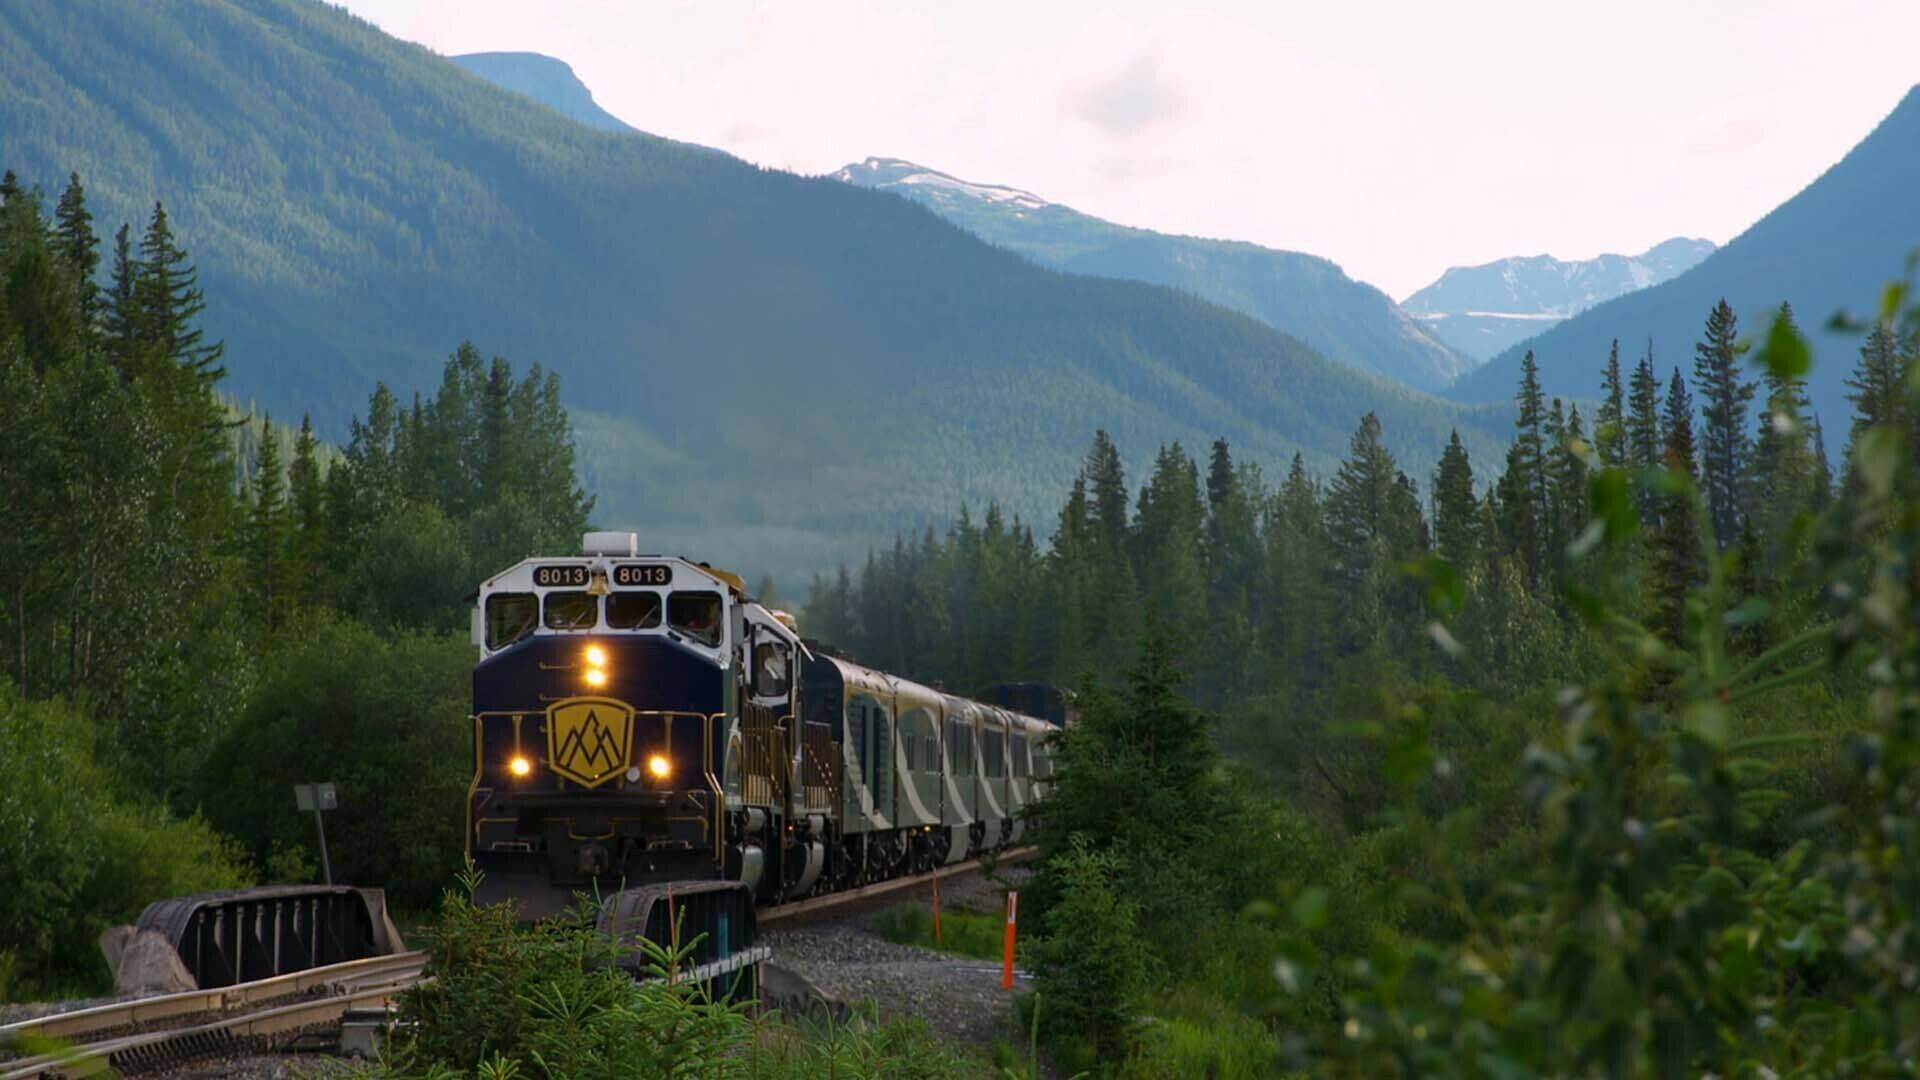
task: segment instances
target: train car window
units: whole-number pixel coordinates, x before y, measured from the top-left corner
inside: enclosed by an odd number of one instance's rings
[[[939,767],[939,736],[930,712],[923,708],[916,708],[905,714],[900,721],[901,736],[908,768],[920,772],[937,772]]]
[[[947,722],[947,754],[950,767],[956,776],[968,774],[973,769],[970,732],[965,721],[956,719]]]
[[[495,650],[502,648],[531,632],[535,627],[538,617],[539,600],[532,593],[495,593],[488,598],[486,606],[486,637],[488,649]]]
[[[1028,776],[1027,759],[1027,739],[1024,735],[1015,734],[1012,738],[1012,774],[1014,778],[1024,778]]]
[[[1000,778],[1004,776],[1003,735],[999,730],[987,729],[982,733],[982,751],[985,768],[985,775],[991,778]]]
[[[596,625],[599,615],[597,598],[586,592],[566,591],[547,593],[544,599],[544,621],[547,628],[558,630],[578,630],[591,629]]]
[[[710,646],[719,646],[721,639],[721,598],[716,592],[675,592],[668,599],[668,620],[671,627]]]
[[[788,650],[785,645],[776,641],[758,643],[754,650],[754,693],[761,697],[784,696],[789,692],[790,683]]]
[[[647,629],[659,627],[662,617],[662,602],[660,594],[652,592],[616,592],[606,596],[605,613],[607,624],[612,629]]]

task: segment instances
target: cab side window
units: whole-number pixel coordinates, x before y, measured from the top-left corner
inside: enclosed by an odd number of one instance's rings
[[[787,696],[791,686],[789,651],[784,644],[776,641],[762,641],[755,644],[752,667],[754,695],[761,697]]]
[[[670,595],[668,602],[668,619],[670,627],[709,646],[719,646],[722,636],[721,616],[722,608],[720,594],[709,592],[677,592]]]

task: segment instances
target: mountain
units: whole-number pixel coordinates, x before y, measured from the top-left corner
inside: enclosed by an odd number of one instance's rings
[[[1639,356],[1649,339],[1663,374],[1676,362],[1689,365],[1711,306],[1723,297],[1735,308],[1743,335],[1761,331],[1782,302],[1790,302],[1814,347],[1815,365],[1807,386],[1814,406],[1824,422],[1830,451],[1840,451],[1851,410],[1843,381],[1859,357],[1860,337],[1826,329],[1829,316],[1840,309],[1871,315],[1887,282],[1900,276],[1909,255],[1920,243],[1920,104],[1918,86],[1850,152],[1809,185],[1696,266],[1668,282],[1601,303],[1526,343],[1536,354],[1548,393],[1592,397],[1599,391],[1600,370],[1612,339],[1620,338],[1623,356]],[[1517,383],[1523,349],[1515,346],[1459,382],[1449,394],[1471,401],[1509,401]]]
[[[1329,358],[1424,389],[1443,388],[1471,364],[1428,334],[1378,289],[1348,277],[1335,263],[1315,256],[1260,247],[1250,243],[1176,236],[1114,224],[1015,188],[970,182],[900,159],[871,157],[831,174],[845,183],[901,194],[991,242],[1057,270],[1171,286],[1251,316],[1304,341]]]
[[[526,52],[487,52],[451,56],[451,61],[466,70],[501,87],[526,95],[558,111],[565,116],[599,130],[629,132],[636,130],[600,108],[589,90],[564,61],[542,54]]]
[[[1475,266],[1449,268],[1438,280],[1408,297],[1401,306],[1432,334],[1459,351],[1482,361],[1599,303],[1674,278],[1714,252],[1714,243],[1705,239],[1672,238],[1634,257],[1606,253],[1590,260],[1564,261],[1545,255],[1509,258]]]
[[[1161,441],[1180,440],[1197,454],[1217,435],[1274,474],[1298,450],[1324,475],[1337,463],[1362,412],[1376,410],[1410,475],[1424,479],[1455,424],[1480,461],[1498,454],[1499,411],[1463,408],[1342,366],[1260,322],[1168,288],[1058,273],[991,245],[908,201],[820,177],[799,177],[645,134],[593,130],[329,5],[307,0],[11,0],[0,7],[0,156],[29,183],[57,189],[71,168],[83,175],[103,234],[147,215],[159,197],[200,269],[210,334],[228,341],[229,393],[286,419],[311,409],[322,434],[340,441],[378,378],[404,396],[438,384],[442,361],[461,341],[560,373],[603,526],[637,528],[649,548],[685,552],[796,585],[809,573],[892,542],[894,534],[994,500],[1046,532],[1094,429],[1108,428],[1137,472]]]

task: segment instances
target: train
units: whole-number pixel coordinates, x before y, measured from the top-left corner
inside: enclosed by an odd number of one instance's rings
[[[633,532],[589,532],[578,555],[526,558],[479,585],[470,624],[479,657],[472,674],[473,773],[467,799],[466,850],[477,876],[476,902],[513,902],[524,920],[565,911],[578,898],[693,896],[722,886],[760,906],[859,887],[1004,850],[1023,839],[1027,806],[1044,796],[1053,770],[1053,735],[1071,718],[1070,696],[1044,683],[1006,684],[966,698],[861,664],[802,637],[792,616],[756,601],[737,575],[684,557],[642,555]]]

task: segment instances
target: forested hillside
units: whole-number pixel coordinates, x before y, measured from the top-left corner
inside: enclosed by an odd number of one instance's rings
[[[518,52],[489,52],[458,55],[450,58],[454,63],[491,83],[523,94],[551,107],[569,118],[600,130],[611,131],[631,131],[635,130],[598,106],[589,90],[564,61],[536,53]]]
[[[1455,425],[1478,450],[1490,446],[1471,415],[1332,363],[1260,323],[1166,289],[1058,274],[996,249],[904,201],[834,182],[765,171],[704,149],[635,134],[597,132],[312,0],[188,0],[159,7],[122,0],[23,0],[0,7],[0,125],[7,162],[27,184],[56,189],[71,169],[86,177],[102,222],[139,221],[152,197],[165,200],[219,303],[207,329],[228,342],[229,392],[281,416],[310,408],[321,437],[344,442],[348,415],[377,378],[408,394],[431,386],[449,343],[469,338],[563,374],[578,425],[584,473],[604,524],[639,527],[647,544],[792,576],[858,554],[896,529],[993,500],[1031,520],[1073,471],[1080,432],[1105,424],[1128,447],[1229,436],[1247,457],[1329,468],[1356,416],[1377,411],[1397,452],[1424,469]]]
[[[1843,354],[1858,345],[1853,336],[1828,329],[1828,316],[1845,308],[1858,314],[1920,242],[1920,138],[1920,88],[1914,89],[1848,155],[1799,193],[1693,268],[1671,281],[1606,302],[1499,356],[1455,385],[1448,395],[1470,401],[1504,400],[1517,374],[1525,351],[1536,354],[1548,392],[1577,396],[1593,394],[1592,370],[1616,337],[1634,357],[1651,350],[1658,366],[1688,362],[1691,344],[1701,329],[1701,313],[1725,298],[1747,332],[1757,328],[1783,301],[1805,315],[1808,333],[1823,355]],[[1847,416],[1850,408],[1843,364],[1816,368],[1807,388],[1814,412],[1830,421]]]
[[[1057,270],[1171,286],[1255,318],[1304,341],[1330,359],[1422,389],[1439,390],[1472,365],[1470,360],[1438,340],[1376,287],[1351,278],[1334,262],[1311,254],[1267,248],[1248,242],[1173,235],[1112,223],[1014,189],[975,184],[899,159],[871,157],[835,172],[835,178],[856,185],[891,192],[926,206],[978,236]]]

